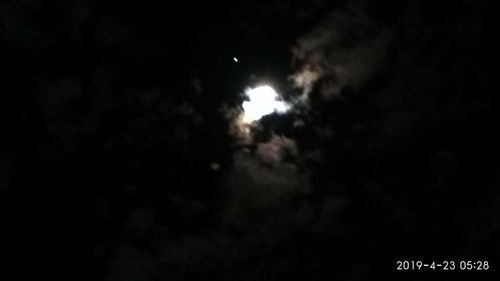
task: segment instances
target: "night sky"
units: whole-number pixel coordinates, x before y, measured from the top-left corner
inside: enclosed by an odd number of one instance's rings
[[[5,0],[0,2],[0,206],[0,280],[94,280],[117,281],[204,280],[232,281],[287,280],[487,280],[500,272],[500,177],[498,123],[500,85],[498,77],[497,14],[492,1],[346,1],[320,0],[216,1],[65,1]],[[243,102],[252,102],[247,91],[266,85],[272,87],[287,106],[286,112],[272,112],[253,122],[246,122]],[[399,271],[397,261],[455,262],[454,270],[422,268]],[[487,263],[489,268],[460,269],[460,261]]]

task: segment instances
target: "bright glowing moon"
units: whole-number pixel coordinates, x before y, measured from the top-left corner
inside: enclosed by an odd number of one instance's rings
[[[249,124],[262,118],[263,116],[271,114],[275,112],[280,113],[285,112],[291,107],[283,101],[278,100],[279,95],[275,91],[272,87],[266,85],[247,89],[245,93],[249,99],[249,101],[245,101],[242,105],[244,110],[243,122]]]
[[[239,61],[238,58],[234,57],[233,58],[234,62],[238,63],[237,62]]]

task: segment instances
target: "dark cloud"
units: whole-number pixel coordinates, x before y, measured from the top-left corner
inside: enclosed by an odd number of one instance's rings
[[[110,271],[106,280],[108,281],[129,280],[143,281],[156,280],[157,276],[154,258],[146,253],[140,251],[135,248],[128,246],[123,246],[116,249],[113,254],[110,261]]]
[[[285,155],[293,155],[297,158],[297,149],[295,143],[290,139],[278,136],[274,136],[271,140],[265,143],[258,143],[255,154],[243,150],[235,153],[233,161],[234,169],[233,173],[228,176],[228,184],[230,194],[229,201],[230,206],[226,212],[228,216],[234,216],[235,221],[240,220],[239,213],[248,211],[265,212],[278,209],[282,206],[285,206],[297,198],[303,197],[310,192],[310,185],[307,173],[300,170],[294,162],[285,160]]]
[[[264,258],[281,247],[284,241],[291,239],[296,231],[312,221],[314,217],[314,210],[305,199],[311,188],[308,173],[297,168],[299,155],[294,141],[282,136],[275,136],[266,142],[257,143],[254,154],[247,150],[239,150],[234,153],[232,169],[224,171],[227,194],[215,219],[216,223],[208,228],[175,238],[167,233],[171,232],[162,226],[164,222],[158,221],[150,210],[140,209],[133,212],[125,223],[125,233],[130,245],[141,245],[133,243],[139,239],[144,242],[153,243],[145,248],[140,246],[122,246],[116,249],[112,256],[108,280],[120,280],[120,278],[137,278],[134,280],[154,280],[154,276],[162,276],[170,280],[183,280],[187,278],[217,277],[230,279],[235,274],[248,274],[248,278],[260,275],[260,263],[253,264],[255,259]],[[176,212],[183,222],[190,220],[206,211],[206,206],[188,198],[175,197],[173,204]],[[157,240],[154,233],[162,233]]]

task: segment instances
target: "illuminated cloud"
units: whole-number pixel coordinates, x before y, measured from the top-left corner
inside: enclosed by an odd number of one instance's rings
[[[272,165],[277,165],[282,163],[287,156],[292,157],[296,157],[298,153],[296,143],[292,139],[281,136],[274,135],[272,139],[265,143],[259,143],[257,146],[256,154],[260,160],[264,163]]]
[[[310,33],[303,36],[299,39],[293,49],[294,59],[299,70],[291,76],[291,81],[297,88],[302,89],[302,100],[306,101],[312,91],[318,91],[325,99],[340,95],[343,89],[349,87],[356,91],[377,72],[383,64],[386,53],[387,46],[392,34],[386,29],[382,27],[365,13],[362,8],[353,5],[344,10],[334,12]]]

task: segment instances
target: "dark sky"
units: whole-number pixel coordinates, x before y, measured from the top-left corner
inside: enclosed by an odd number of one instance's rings
[[[394,277],[400,280],[485,280],[498,273],[500,246],[500,167],[498,163],[498,77],[495,14],[491,1],[359,1],[298,0],[294,1],[143,1],[131,3],[104,3],[100,1],[5,1],[0,2],[0,63],[3,73],[0,85],[0,253],[0,280],[48,279],[53,280],[369,280]],[[272,84],[293,107],[288,113],[267,115],[246,132],[238,131],[245,88],[264,83]],[[456,262],[455,270],[430,269],[397,271],[397,261]],[[489,263],[489,270],[460,270],[460,260]]]

